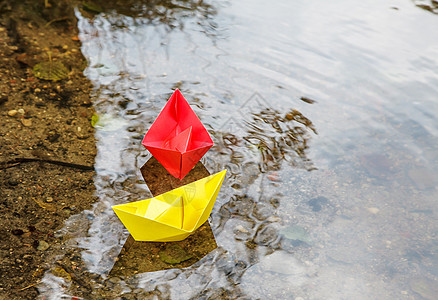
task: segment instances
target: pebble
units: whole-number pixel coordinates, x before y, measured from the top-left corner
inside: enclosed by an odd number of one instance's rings
[[[47,203],[49,203],[53,202],[53,198],[51,197],[47,197],[46,200]]]
[[[17,110],[17,112],[23,115],[24,115],[25,112],[24,109],[21,108]]]
[[[16,115],[18,112],[18,111],[14,109],[9,111],[8,110],[8,115],[12,117]]]
[[[271,174],[267,175],[267,178],[272,181],[276,182],[280,182],[281,180],[279,175],[278,172],[272,172]]]
[[[30,119],[23,119],[22,122],[23,126],[28,127],[30,127],[32,124],[32,120]]]
[[[120,282],[122,280],[118,277],[111,277],[109,280],[111,283],[116,284]]]
[[[18,236],[23,234],[25,232],[21,229],[13,229],[11,232],[12,234]]]
[[[374,207],[367,208],[368,211],[373,214],[377,214],[379,211],[379,209],[375,207]]]
[[[249,233],[249,231],[241,225],[237,225],[235,229],[235,230],[245,233]]]
[[[431,189],[435,187],[438,180],[433,172],[427,168],[423,167],[419,167],[414,169],[409,170],[408,174],[410,178],[415,184],[418,188],[424,190]]]
[[[16,186],[20,183],[19,182],[18,180],[14,178],[10,178],[8,181],[8,184],[11,186]]]
[[[40,239],[39,244],[37,248],[37,250],[44,251],[48,249],[50,245],[46,242],[43,240],[41,240]]]

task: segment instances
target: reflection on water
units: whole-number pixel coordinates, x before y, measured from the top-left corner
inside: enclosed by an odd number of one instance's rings
[[[113,267],[109,273],[109,276],[127,276],[142,273],[162,270],[174,268],[183,268],[191,266],[217,247],[210,225],[208,221],[191,235],[183,241],[166,243],[152,242],[137,242],[130,234],[119,254]],[[202,163],[198,162],[192,170],[181,180],[172,176],[153,156],[140,169],[142,175],[145,182],[153,196],[156,196],[171,190],[211,175]]]
[[[261,153],[263,170],[276,170],[280,169],[282,160],[290,161],[292,166],[302,165],[307,169],[311,169],[311,162],[306,156],[308,149],[309,130],[315,133],[317,132],[310,120],[304,116],[297,110],[293,109],[282,116],[277,110],[265,109],[258,114],[252,116],[252,122],[247,122],[248,129],[247,134],[244,138],[250,145],[257,147]]]
[[[186,239],[180,242],[165,243],[153,242],[137,242],[129,235],[109,274],[110,277],[119,276],[129,276],[143,273],[175,268],[185,268],[190,266],[197,262],[217,247],[210,225],[207,222]]]
[[[397,9],[382,1],[370,0],[354,4],[347,1],[281,1],[274,3],[240,0],[223,5],[192,1],[153,2],[152,8],[140,0],[119,9],[100,1],[104,12],[90,16],[77,10],[83,53],[90,63],[85,73],[95,84],[94,104],[98,114],[107,116],[96,134],[98,151],[95,183],[99,201],[89,210],[71,217],[59,234],[66,252],[61,265],[48,271],[39,287],[42,297],[57,299],[64,297],[141,299],[147,297],[179,299],[258,298],[291,299],[435,299],[438,274],[437,202],[438,124],[435,117],[438,76],[437,54],[438,36],[425,28],[437,28],[437,16],[418,8],[410,2],[397,2]],[[128,233],[114,215],[110,206],[147,198],[154,194],[154,170],[141,140],[176,86],[181,90],[212,136],[215,145],[201,161],[211,174],[227,167],[229,171],[209,220],[217,247],[190,266],[194,249],[190,239],[182,247],[167,249],[180,254],[188,267],[149,272],[141,268],[142,249],[129,247]],[[166,250],[162,243],[154,253]],[[128,239],[119,260],[113,264]],[[66,276],[58,267],[73,275]]]
[[[162,194],[171,190],[190,183],[203,178],[208,177],[210,173],[201,162],[198,162],[188,174],[181,180],[172,176],[171,174],[167,172],[165,168],[160,164],[156,158],[152,157],[147,160],[147,161],[140,169],[141,174],[149,190],[154,196]]]
[[[434,13],[438,13],[438,4],[436,1],[432,0],[414,0],[415,5],[421,8]]]
[[[184,18],[194,18],[199,22],[205,22],[208,24],[214,24],[212,18],[217,12],[215,6],[206,1],[192,0],[129,0],[115,1],[94,0],[82,2],[82,8],[84,13],[88,12],[93,14],[105,12],[110,13],[114,12],[121,15],[134,17],[142,21],[146,20],[153,24],[164,24],[170,29],[175,28],[184,29]],[[126,26],[123,22],[119,22],[115,25]]]

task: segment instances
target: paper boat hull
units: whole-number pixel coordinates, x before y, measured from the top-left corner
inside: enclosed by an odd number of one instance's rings
[[[212,144],[208,144],[208,145],[195,150],[183,153],[179,153],[178,151],[164,149],[153,147],[146,145],[146,147],[149,151],[163,166],[171,175],[179,179],[183,179],[193,168],[196,164],[212,146]]]
[[[173,94],[145,135],[142,143],[149,151],[166,169],[171,174],[176,178],[183,179],[202,157],[212,146],[213,142],[208,132],[179,90],[177,89]]]
[[[153,241],[162,242],[179,241],[184,239],[206,222],[211,212],[225,176],[226,170],[220,172],[149,199],[118,205],[112,207],[117,215],[136,241]]]

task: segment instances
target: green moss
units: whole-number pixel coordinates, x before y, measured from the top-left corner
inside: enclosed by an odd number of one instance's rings
[[[191,255],[185,251],[182,247],[176,244],[170,244],[163,250],[159,252],[159,256],[162,261],[168,264],[177,264],[183,262],[192,258],[192,255]]]
[[[44,62],[36,64],[33,69],[33,72],[36,77],[40,79],[54,81],[58,81],[67,78],[68,76],[69,71],[68,70],[62,63],[58,62],[48,61],[50,62]]]

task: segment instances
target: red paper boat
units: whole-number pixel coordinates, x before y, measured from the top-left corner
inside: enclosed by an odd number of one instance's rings
[[[186,100],[177,88],[161,112],[144,137],[142,143],[150,152],[166,169],[170,174],[179,179],[183,179],[186,175],[212,146],[213,142],[209,134]]]

